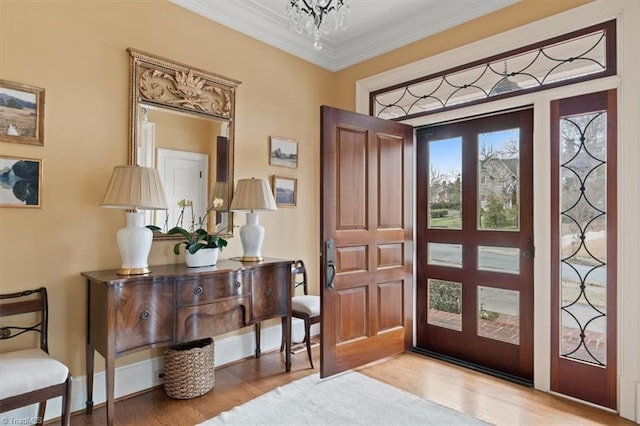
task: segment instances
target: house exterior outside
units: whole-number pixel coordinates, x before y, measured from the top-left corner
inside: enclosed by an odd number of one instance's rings
[[[491,157],[482,161],[480,167],[480,199],[482,208],[486,209],[491,197],[497,198],[505,209],[515,207],[518,203],[514,195],[519,193],[518,188],[519,184],[518,169],[519,163],[517,159]]]

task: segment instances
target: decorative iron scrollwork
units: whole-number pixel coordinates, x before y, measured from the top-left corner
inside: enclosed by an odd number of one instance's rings
[[[562,295],[561,299],[562,327],[561,356],[602,366],[606,366],[606,244],[603,248],[606,232],[606,111],[564,118],[560,119],[561,142],[561,236],[571,239],[561,259],[562,271]]]
[[[515,96],[524,91],[531,92],[615,74],[615,20],[481,60],[371,92],[370,97],[370,114],[380,118],[401,120],[468,105],[489,101],[499,97]]]
[[[40,328],[42,323],[38,321],[38,323],[30,327],[26,327],[10,326],[0,328],[0,339],[6,339],[13,338],[30,331],[34,331],[40,333],[42,332]],[[30,292],[25,292],[25,294],[30,294],[34,291],[28,291]]]

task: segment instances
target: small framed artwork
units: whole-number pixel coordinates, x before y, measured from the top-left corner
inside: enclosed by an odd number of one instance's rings
[[[270,136],[270,165],[293,168],[298,168],[298,143],[292,140],[281,138],[282,137]]]
[[[4,156],[0,156],[0,207],[22,207],[37,208],[41,207],[42,160]]]
[[[293,178],[277,176],[274,175],[272,185],[275,199],[277,207],[291,207],[296,206],[297,200],[297,179]]]
[[[23,84],[0,80],[0,141],[39,145],[44,145],[44,113],[45,89]]]

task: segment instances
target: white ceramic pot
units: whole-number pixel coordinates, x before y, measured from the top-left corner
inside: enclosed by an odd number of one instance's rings
[[[219,252],[219,248],[203,248],[192,254],[187,251],[185,253],[185,257],[186,263],[188,267],[197,267],[212,266],[216,265],[218,258]]]

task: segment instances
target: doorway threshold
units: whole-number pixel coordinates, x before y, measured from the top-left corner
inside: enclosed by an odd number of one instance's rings
[[[412,347],[411,351],[422,355],[443,361],[453,364],[489,375],[521,385],[528,387],[533,387],[533,381],[531,380],[512,375],[489,368],[455,358],[427,350],[415,347]]]

